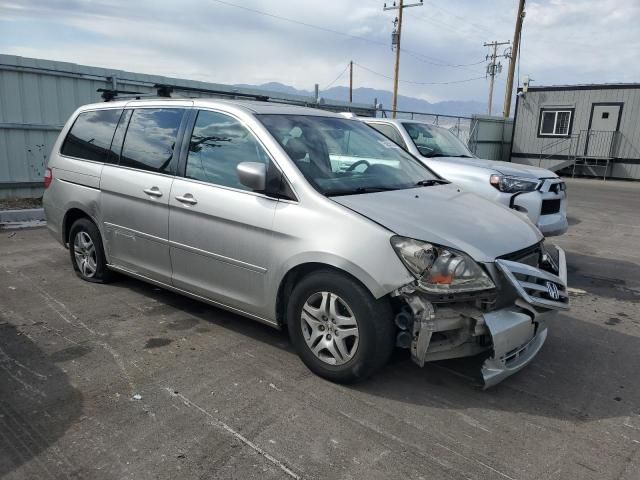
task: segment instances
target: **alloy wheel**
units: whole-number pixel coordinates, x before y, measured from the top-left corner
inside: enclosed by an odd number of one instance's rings
[[[358,348],[359,333],[358,324],[355,316],[345,301],[334,293],[324,291],[315,293],[308,298],[303,307],[300,320],[304,338],[309,348],[315,356],[324,362],[331,365],[343,365],[353,358]]]
[[[76,235],[74,241],[74,253],[77,265],[81,273],[86,277],[91,278],[95,275],[97,268],[97,259],[95,246],[91,238],[87,232],[80,230]]]

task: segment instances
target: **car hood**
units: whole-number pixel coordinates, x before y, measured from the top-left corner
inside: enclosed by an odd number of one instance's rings
[[[434,186],[365,194],[331,197],[332,200],[364,216],[399,235],[429,242],[463,251],[479,262],[493,262],[496,257],[526,248],[542,240],[542,235],[535,225],[525,216],[475,194],[462,191],[452,184]]]
[[[426,157],[426,159],[435,166],[440,162],[445,162],[453,164],[480,168],[489,169],[504,175],[539,179],[540,178],[556,178],[558,175],[549,170],[533,166],[501,161],[497,161],[474,158],[452,157],[440,157],[430,158]]]

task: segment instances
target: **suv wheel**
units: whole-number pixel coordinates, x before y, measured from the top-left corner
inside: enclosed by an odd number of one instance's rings
[[[69,249],[73,267],[77,275],[84,280],[97,283],[104,283],[111,280],[112,274],[107,268],[105,258],[101,237],[98,228],[89,219],[81,218],[74,222],[70,230],[69,239]]]
[[[341,383],[351,383],[366,378],[387,363],[394,346],[394,327],[391,307],[386,299],[377,300],[362,286],[346,276],[330,271],[323,271],[314,273],[302,279],[294,288],[289,299],[287,311],[289,333],[296,350],[307,367],[318,375],[329,380]]]

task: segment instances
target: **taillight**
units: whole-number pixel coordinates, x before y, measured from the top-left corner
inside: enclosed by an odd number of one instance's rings
[[[53,179],[53,174],[51,169],[47,167],[44,176],[44,187],[47,188],[49,187]]]

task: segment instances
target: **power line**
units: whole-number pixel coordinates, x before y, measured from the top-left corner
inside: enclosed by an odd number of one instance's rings
[[[432,65],[443,67],[455,67],[462,68],[470,66],[478,65],[484,63],[487,59],[483,59],[479,61],[470,63],[462,64],[457,64],[435,63],[424,60],[424,55],[413,53],[415,52],[404,50],[406,49],[400,49],[405,53],[425,63]],[[477,70],[475,73],[479,73]],[[429,56],[425,58],[430,58]],[[473,70],[467,69],[473,71]]]
[[[386,45],[386,42],[376,40],[356,35],[350,34],[324,27],[317,25],[304,22],[291,18],[269,13],[264,11],[247,7],[222,0],[211,0],[211,1],[228,6],[233,7],[261,15],[281,20],[319,30],[360,40],[381,45]]]
[[[399,82],[416,85],[447,85],[452,84],[463,83],[481,79],[485,79],[485,75],[477,77],[443,82],[424,82],[405,80],[399,80]],[[393,79],[393,77],[383,74],[358,63],[354,61],[354,65],[355,65],[371,73],[384,78],[389,79]]]
[[[295,19],[274,14],[261,10],[255,9],[223,0],[209,0],[217,3],[247,11],[253,13],[261,15],[314,29],[363,41],[378,45],[382,45],[387,46],[386,42],[347,33],[317,25],[304,22]],[[401,51],[428,64],[441,67],[464,67],[464,65],[449,64],[439,59],[415,52],[402,48]]]
[[[329,89],[332,85],[342,77],[347,70],[349,68],[350,64],[347,64],[345,68],[334,80],[321,90],[321,91],[325,91]]]
[[[460,16],[450,12],[436,5],[429,0],[427,0],[427,3],[438,10],[451,16],[456,18],[461,21],[469,25],[474,27],[479,30],[481,30],[485,33],[493,33],[489,28],[482,25],[471,22]]]

